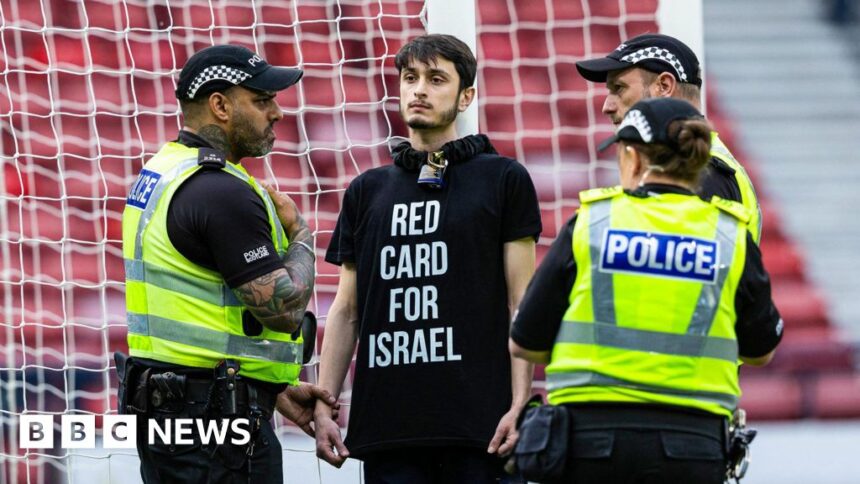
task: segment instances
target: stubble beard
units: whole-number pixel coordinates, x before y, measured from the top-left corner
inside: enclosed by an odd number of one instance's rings
[[[435,123],[421,119],[407,120],[406,123],[408,127],[414,130],[425,130],[434,129],[447,126],[454,123],[459,112],[458,109],[458,104],[456,101],[453,106],[448,110],[443,112],[440,117],[439,121]],[[401,115],[405,120],[404,112],[401,110]]]
[[[269,136],[270,131],[273,130],[271,126],[261,132],[257,131],[251,121],[243,115],[237,113],[230,135],[230,142],[233,147],[238,159],[246,157],[262,157],[271,152],[274,142],[274,138]]]

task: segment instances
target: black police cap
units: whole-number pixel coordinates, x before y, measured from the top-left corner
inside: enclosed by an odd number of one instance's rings
[[[235,45],[217,45],[203,49],[190,57],[181,71],[175,93],[178,100],[190,100],[202,95],[237,85],[261,91],[280,91],[298,82],[303,75],[303,71],[299,69],[275,67],[247,48]]]
[[[598,150],[602,151],[612,144],[622,140],[627,141],[648,144],[660,144],[674,146],[678,141],[671,138],[668,131],[669,126],[673,121],[691,119],[703,119],[703,115],[688,102],[675,98],[648,98],[638,102],[630,108],[617,128],[616,133],[599,145]]]
[[[685,44],[676,38],[661,34],[645,34],[630,39],[622,43],[611,53],[605,57],[577,62],[576,66],[581,76],[590,81],[605,83],[609,72],[628,68],[636,66],[655,73],[670,72],[677,81],[702,86],[700,63],[694,52]]]

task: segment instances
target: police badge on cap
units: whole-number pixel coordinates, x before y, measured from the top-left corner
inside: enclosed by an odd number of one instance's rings
[[[175,93],[178,100],[188,100],[237,85],[261,91],[280,91],[298,82],[303,77],[303,71],[299,69],[276,67],[270,65],[259,55],[244,47],[235,45],[218,45],[203,49],[190,57],[181,72]]]

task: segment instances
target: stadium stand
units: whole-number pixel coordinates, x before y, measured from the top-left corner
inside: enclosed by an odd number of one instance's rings
[[[741,385],[744,392],[741,402],[751,420],[773,420],[799,418],[833,418],[860,417],[860,399],[856,390],[857,364],[853,347],[842,339],[828,317],[822,297],[807,276],[802,254],[783,230],[778,209],[763,198],[764,223],[761,247],[765,265],[771,274],[774,299],[785,321],[785,337],[770,365],[760,368],[743,366],[741,370]],[[754,159],[750,158],[734,131],[732,121],[721,109],[718,84],[709,78],[708,91],[708,116],[721,136],[745,165],[755,184],[760,180]],[[855,382],[836,392],[837,382]]]

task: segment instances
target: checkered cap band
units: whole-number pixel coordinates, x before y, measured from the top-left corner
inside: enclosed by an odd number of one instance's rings
[[[637,110],[632,110],[627,113],[618,127],[616,132],[620,132],[624,127],[631,126],[637,130],[642,140],[646,143],[648,143],[652,140],[653,136],[652,128],[643,114],[640,110],[636,109]]]
[[[665,62],[672,66],[675,70],[680,80],[684,82],[688,82],[687,75],[683,66],[676,56],[666,49],[655,47],[646,47],[621,57],[621,61],[635,64],[642,61],[651,59],[658,60]]]
[[[216,65],[207,67],[197,75],[188,90],[188,98],[193,99],[199,88],[208,82],[215,80],[220,80],[227,81],[235,85],[237,85],[251,77],[252,75],[237,69],[222,65]]]

